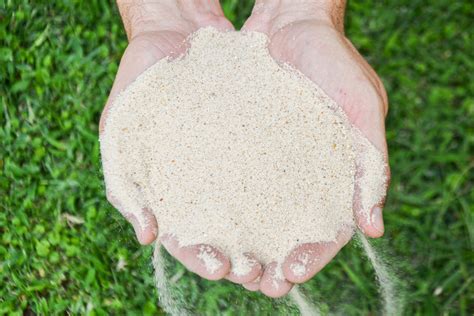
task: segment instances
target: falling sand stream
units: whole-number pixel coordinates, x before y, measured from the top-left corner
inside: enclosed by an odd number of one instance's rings
[[[372,266],[377,280],[379,293],[382,301],[381,311],[384,316],[401,315],[403,312],[403,300],[399,281],[396,277],[395,273],[391,270],[384,257],[382,256],[362,233],[358,231],[356,240],[360,244]],[[160,244],[156,242],[155,247],[153,263],[155,270],[155,278],[161,306],[165,311],[171,315],[191,315],[194,314],[186,308],[186,304],[181,293],[172,290],[169,286],[169,280],[166,272],[164,259]],[[290,302],[296,306],[302,316],[319,316],[321,313],[315,302],[311,302],[300,290],[300,286],[295,286],[288,295]]]

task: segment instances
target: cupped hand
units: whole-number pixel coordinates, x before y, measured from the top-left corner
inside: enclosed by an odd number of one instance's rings
[[[183,54],[187,49],[186,40],[189,35],[201,27],[211,26],[220,30],[232,30],[233,26],[224,16],[218,1],[178,1],[174,0],[148,1],[144,0],[137,4],[131,4],[125,1],[117,1],[129,41],[129,43],[124,53],[109,97],[101,117],[99,130],[102,133],[107,122],[107,114],[109,109],[113,104],[115,97],[148,68],[161,59],[168,57],[172,58]],[[225,277],[230,280],[237,283],[250,282],[259,276],[261,271],[260,265],[255,265],[247,275],[237,276],[232,273],[230,261],[215,248],[209,245],[197,245],[186,247],[179,247],[177,241],[170,236],[166,236],[160,240],[168,252],[181,262],[190,270],[207,279],[217,280]],[[120,197],[107,192],[108,201],[133,225],[138,241],[142,244],[150,244],[158,237],[158,224],[151,210],[145,208],[138,212],[132,212],[121,207]],[[219,267],[210,271],[206,267],[204,261],[199,258],[201,251],[212,252],[221,263]]]
[[[324,1],[304,0],[300,1],[280,0],[257,0],[251,16],[244,25],[243,30],[263,32],[269,37],[269,51],[276,61],[292,65],[313,81],[344,110],[350,121],[384,156],[386,163],[388,157],[384,121],[388,107],[387,97],[382,82],[374,71],[345,36],[343,30],[344,0]],[[292,251],[282,266],[285,279],[280,281],[280,286],[272,286],[272,266],[266,267],[260,281],[243,285],[252,290],[260,289],[264,294],[274,297],[285,295],[290,289],[293,283],[301,283],[307,281],[324,267],[352,237],[352,231],[342,231],[336,242],[326,243],[310,243],[301,245]],[[359,199],[360,194],[365,188],[356,186],[353,206],[355,220],[360,230],[368,236],[376,238],[382,236],[384,232],[382,213],[383,201],[377,205],[373,205],[369,217],[361,210]],[[389,180],[388,162],[385,172]]]

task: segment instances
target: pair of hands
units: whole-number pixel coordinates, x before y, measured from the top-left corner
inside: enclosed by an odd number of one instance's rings
[[[291,64],[321,87],[345,112],[352,123],[387,157],[384,120],[387,110],[387,97],[381,81],[373,70],[344,35],[343,20],[346,0],[257,0],[252,13],[241,30],[264,32],[269,38],[269,51],[277,61]],[[108,101],[101,118],[101,131],[107,116],[107,110],[119,92],[124,89],[144,71],[162,58],[179,56],[186,51],[185,40],[192,33],[202,27],[211,26],[223,31],[233,30],[233,26],[224,16],[218,0],[207,1],[163,0],[135,0],[117,1],[129,39],[129,44],[122,58]],[[225,278],[242,285],[249,290],[258,290],[271,297],[279,297],[287,294],[295,283],[302,283],[308,280],[324,267],[351,238],[352,232],[339,234],[337,242],[304,244],[294,249],[282,265],[285,280],[274,280],[275,263],[263,267],[258,263],[247,275],[239,276],[232,273],[230,260],[217,251],[217,257],[224,264],[216,271],[209,273],[197,256],[199,245],[179,248],[176,239],[162,238],[161,242],[167,250],[190,270],[207,279],[216,280]],[[150,244],[157,238],[158,224],[150,210],[143,210],[142,214],[132,214],[120,208],[119,197],[108,196],[109,201],[132,223],[140,244]],[[382,204],[374,206],[368,219],[354,202],[354,215],[358,226],[368,237],[379,237],[383,235]],[[306,256],[306,274],[296,276],[289,267],[294,263],[303,264],[299,260],[302,254]],[[145,228],[139,223],[150,223]],[[365,188],[355,188],[360,192]]]

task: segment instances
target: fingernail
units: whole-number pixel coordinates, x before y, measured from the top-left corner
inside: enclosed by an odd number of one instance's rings
[[[382,209],[378,206],[377,206],[373,208],[371,216],[371,225],[380,233],[384,233],[384,226],[382,214]]]

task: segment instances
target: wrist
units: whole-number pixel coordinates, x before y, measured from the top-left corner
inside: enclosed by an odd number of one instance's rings
[[[346,0],[302,0],[298,1],[292,0],[256,0],[254,10],[263,11],[268,13],[272,12],[271,16],[284,16],[287,24],[309,19],[322,21],[329,24],[342,33],[344,32],[344,17],[346,2]]]
[[[187,31],[198,23],[212,19],[216,17],[223,17],[223,13],[218,0],[198,0],[194,1],[178,0],[117,0],[117,4],[129,40],[143,33],[170,29]]]

